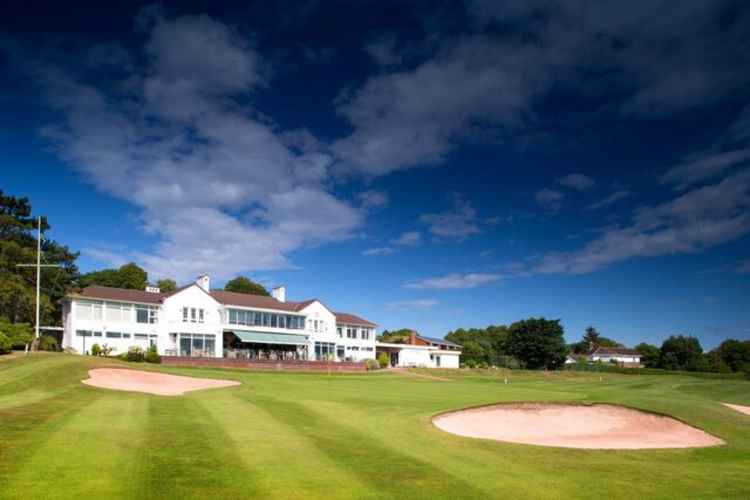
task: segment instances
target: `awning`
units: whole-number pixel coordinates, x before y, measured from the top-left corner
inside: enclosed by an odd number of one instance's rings
[[[307,335],[279,333],[274,333],[251,331],[231,330],[233,334],[237,336],[241,342],[254,343],[274,344],[297,345],[308,345]]]

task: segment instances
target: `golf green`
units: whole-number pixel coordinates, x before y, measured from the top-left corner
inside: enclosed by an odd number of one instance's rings
[[[750,498],[750,418],[720,403],[750,404],[750,382],[680,376],[644,376],[561,372],[497,371],[459,371],[347,374],[268,373],[165,367],[59,354],[0,357],[0,497],[7,498],[410,498]],[[725,440],[726,445],[704,448],[648,450],[591,450],[543,447],[461,437],[441,431],[431,424],[431,416],[448,410],[491,403],[526,401],[616,403],[672,416]],[[81,384],[89,369],[106,366],[136,368],[186,376],[229,379],[241,382],[240,386],[191,392],[181,396],[161,396],[96,388]]]

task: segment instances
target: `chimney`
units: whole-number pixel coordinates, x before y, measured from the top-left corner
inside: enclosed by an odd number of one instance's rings
[[[200,287],[206,292],[210,292],[210,279],[208,275],[204,274],[199,276],[196,280],[196,284]]]
[[[286,300],[286,291],[285,286],[281,285],[273,288],[271,293],[272,297],[280,302],[285,302]]]
[[[412,330],[410,333],[410,342],[409,340],[410,345],[417,345],[416,334],[417,336],[416,331]]]
[[[160,293],[160,288],[158,287],[148,285],[145,287],[145,291],[151,293]]]

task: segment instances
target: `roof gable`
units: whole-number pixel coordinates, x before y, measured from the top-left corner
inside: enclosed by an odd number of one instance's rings
[[[351,324],[355,325],[359,325],[371,327],[375,327],[378,325],[355,315],[348,313],[338,312],[334,312],[336,319],[337,323]]]

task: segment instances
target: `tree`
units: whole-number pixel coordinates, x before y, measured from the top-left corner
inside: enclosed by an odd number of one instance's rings
[[[165,279],[161,279],[157,281],[157,287],[159,287],[160,291],[164,293],[169,293],[175,291],[177,288],[176,280],[166,278]]]
[[[12,323],[3,318],[0,318],[0,354],[4,354],[9,352],[14,348],[22,348],[33,339],[33,333],[29,323]]]
[[[656,346],[645,343],[641,343],[635,346],[635,350],[641,355],[641,363],[646,367],[651,368],[655,368],[659,366],[660,356],[660,349]]]
[[[505,342],[507,338],[508,328],[503,325],[490,325],[483,329],[472,328],[467,330],[462,328],[449,332],[445,337],[445,339],[458,344],[462,346],[462,361],[466,364],[478,364],[482,363],[490,365],[504,365],[506,361],[505,350]]]
[[[378,341],[388,343],[407,343],[413,330],[404,328],[397,330],[390,331],[385,329],[378,337]]]
[[[251,280],[248,278],[243,276],[239,276],[227,282],[224,288],[225,291],[248,294],[268,296],[270,295],[264,286]]]
[[[568,348],[564,341],[563,328],[560,324],[560,320],[549,320],[541,318],[531,318],[514,323],[509,327],[505,347],[507,353],[515,357],[527,368],[533,369],[546,368],[554,369],[563,365],[568,352]]]
[[[665,369],[678,370],[697,371],[704,365],[703,350],[698,339],[694,337],[681,335],[677,336],[671,336],[663,342],[660,352],[660,367]]]
[[[117,269],[106,269],[97,271],[93,271],[80,276],[79,283],[80,287],[85,287],[93,285],[140,290],[144,290],[148,283],[148,276],[146,271],[134,263],[128,263]]]
[[[586,329],[581,341],[570,345],[572,351],[577,354],[585,354],[590,352],[599,347],[623,347],[623,345],[616,341],[603,336],[592,326],[586,327]]]
[[[733,371],[746,371],[750,372],[750,341],[741,341],[733,339],[727,339],[718,346],[715,351],[723,362]]]
[[[36,218],[31,216],[32,208],[27,197],[5,196],[0,189],[0,315],[12,323],[32,323],[35,319],[35,304],[36,270],[32,267],[17,267],[18,264],[36,263],[36,233],[37,225]],[[40,324],[59,324],[62,316],[61,300],[73,285],[78,273],[75,263],[79,253],[71,252],[67,247],[45,237],[50,228],[47,218],[41,217],[42,242],[41,247],[42,252],[41,259],[43,264],[56,264],[61,267],[45,267],[41,273]]]

